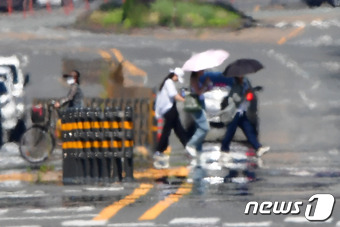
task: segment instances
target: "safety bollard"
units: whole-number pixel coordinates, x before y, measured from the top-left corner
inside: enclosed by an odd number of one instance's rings
[[[111,146],[113,135],[112,131],[111,130],[111,126],[113,118],[113,112],[112,108],[108,107],[105,107],[103,115],[102,129],[103,137],[102,145],[103,163],[101,167],[101,171],[102,171],[104,177],[103,182],[106,183],[110,183],[114,180],[112,179],[113,173],[113,167],[112,169],[114,155],[113,157],[113,151]]]
[[[133,181],[133,148],[134,144],[133,137],[134,136],[133,131],[133,110],[130,104],[130,103],[127,102],[124,113],[124,120],[123,124],[124,134],[124,141],[123,145],[124,151],[124,168],[125,176],[124,181],[129,182]]]
[[[103,118],[102,114],[103,114],[102,110],[98,107],[97,106],[94,110],[94,116],[93,127],[92,127],[94,134],[95,139],[93,145],[93,150],[95,154],[95,161],[97,165],[98,169],[98,183],[103,183],[108,182],[108,173],[105,168],[102,167],[106,166],[106,160],[104,157],[103,148],[102,150],[103,139],[103,135],[102,128]]]
[[[81,162],[81,158],[83,147],[83,146],[82,142],[80,138],[82,129],[81,128],[81,124],[79,124],[80,121],[79,116],[79,112],[80,112],[79,108],[75,108],[72,110],[73,116],[72,128],[73,142],[73,150],[75,166],[74,166],[76,174],[75,179],[76,177],[76,183],[79,184],[83,182],[83,174]]]
[[[113,139],[111,147],[112,147],[113,155],[113,170],[112,181],[114,182],[121,181],[122,179],[122,159],[123,155],[122,144],[122,138],[121,121],[122,119],[121,108],[117,105],[113,107],[113,116],[112,127]]]
[[[86,130],[84,126],[85,124],[86,115],[86,111],[85,108],[79,108],[78,110],[78,114],[77,119],[78,119],[77,123],[78,133],[78,144],[79,150],[78,157],[78,161],[79,169],[78,167],[79,173],[79,180],[80,184],[85,184],[86,180],[86,154],[85,150],[86,140]]]
[[[74,151],[74,144],[73,131],[72,133],[73,127],[72,129],[73,123],[73,110],[71,109],[67,109],[65,113],[65,115],[63,115],[62,125],[63,145],[63,183],[66,184],[76,184],[76,170],[75,166],[76,166]]]
[[[89,107],[84,109],[82,114],[84,119],[83,122],[83,134],[82,132],[83,140],[83,146],[82,163],[84,171],[84,183],[87,184],[91,183],[91,172],[90,168],[91,168],[90,164],[91,164],[90,160],[91,156],[91,140],[92,136],[91,131],[91,107],[90,109]]]
[[[93,109],[89,107],[89,108],[86,109],[86,119],[84,123],[84,129],[86,129],[86,141],[84,147],[84,151],[86,154],[86,180],[86,184],[92,184],[96,182],[98,182],[98,169],[97,164],[95,158],[95,153],[93,149],[93,146],[95,138],[94,133],[92,128],[93,126],[94,117],[94,113]]]

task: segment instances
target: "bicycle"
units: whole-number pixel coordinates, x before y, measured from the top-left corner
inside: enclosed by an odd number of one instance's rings
[[[56,143],[56,139],[54,135],[54,130],[56,126],[56,119],[59,114],[58,110],[54,106],[56,100],[49,100],[47,104],[47,121],[46,119],[43,108],[39,109],[41,115],[43,115],[40,120],[35,122],[34,122],[32,118],[33,125],[25,131],[20,140],[19,150],[22,157],[27,161],[33,164],[39,164],[45,161],[49,158],[53,151],[55,147]],[[57,114],[57,116],[53,116],[53,114]]]

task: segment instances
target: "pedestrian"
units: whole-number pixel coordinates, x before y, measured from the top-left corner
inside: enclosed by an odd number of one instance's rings
[[[189,153],[191,157],[197,157],[197,151],[202,151],[202,145],[207,134],[210,129],[210,126],[207,117],[205,109],[204,97],[203,93],[211,89],[212,88],[212,84],[208,76],[202,84],[200,81],[200,77],[204,75],[204,69],[199,71],[192,71],[190,79],[190,88],[191,92],[197,96],[202,108],[201,109],[190,113],[195,123],[196,128],[194,134],[190,139],[185,147],[187,152]]]
[[[252,93],[248,94],[252,89],[249,82],[247,78],[243,76],[238,76],[234,78],[234,82],[229,93],[227,99],[230,106],[232,101],[235,105],[235,108],[233,108],[232,116],[232,120],[227,126],[227,130],[224,138],[221,145],[221,155],[219,161],[222,166],[226,166],[232,159],[229,152],[230,150],[230,143],[235,134],[237,127],[240,127],[243,131],[248,141],[257,152],[257,156],[261,156],[270,150],[270,147],[266,146],[262,146],[259,142],[256,134],[255,129],[247,117],[246,112],[250,103]]]
[[[184,148],[187,142],[187,133],[183,127],[180,121],[179,114],[176,105],[176,101],[184,102],[184,98],[178,93],[175,84],[177,82],[183,83],[184,79],[183,80],[184,73],[181,68],[175,68],[174,70],[170,70],[170,72],[165,78],[161,84],[156,98],[155,109],[156,114],[156,118],[164,118],[164,124],[161,136],[159,140],[157,145],[155,154],[153,155],[154,161],[154,167],[159,169],[162,168],[169,168],[169,156],[164,154],[164,150],[165,151],[169,144],[169,139],[172,128]]]
[[[69,73],[71,74],[64,74],[63,77],[66,81],[69,86],[70,84],[70,88],[68,93],[66,97],[63,98],[56,102],[54,106],[57,108],[61,107],[68,104],[68,108],[78,108],[83,107],[83,95],[82,91],[80,87],[80,75],[79,71],[75,70],[74,70]]]

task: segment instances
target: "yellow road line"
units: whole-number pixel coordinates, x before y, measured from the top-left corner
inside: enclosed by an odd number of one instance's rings
[[[30,182],[34,180],[35,178],[33,174],[27,173],[10,173],[12,174],[8,174],[0,175],[0,182],[9,181],[26,181]]]
[[[167,197],[163,200],[159,202],[151,208],[144,213],[138,220],[154,220],[171,205],[174,203],[179,201],[179,199],[185,195],[190,193],[192,189],[192,184],[184,183],[176,192],[175,194],[172,194]]]
[[[97,216],[92,219],[95,221],[106,221],[113,217],[119,211],[126,206],[132,203],[133,203],[142,196],[146,195],[150,190],[154,186],[150,184],[141,184],[140,186],[133,191],[133,193],[127,196],[123,199],[118,201],[107,207],[102,210]]]
[[[147,73],[130,62],[131,61],[125,60],[125,59],[122,54],[118,49],[114,48],[110,50],[115,56],[118,62],[122,62],[123,65],[128,71],[132,76],[143,76],[143,77],[147,76]]]
[[[119,50],[115,48],[114,48],[112,49],[111,50],[111,51],[115,56],[118,62],[123,62],[124,61],[124,57],[123,56]]]
[[[302,27],[299,27],[291,32],[292,33],[289,33],[287,37],[283,37],[276,43],[280,45],[281,45],[285,43],[286,41],[287,43],[287,40],[292,38],[296,36],[303,30],[305,26],[300,26]]]
[[[112,59],[112,58],[111,54],[106,51],[102,50],[98,50],[98,52],[101,56],[101,57],[107,61],[111,61]]]
[[[182,167],[178,167],[166,169],[155,169],[151,168],[147,169],[144,171],[138,171],[140,172],[135,171],[134,174],[134,178],[137,179],[147,178],[150,179],[159,179],[165,177],[174,177],[172,176],[181,177],[187,177],[189,174],[189,170],[187,167],[181,166]]]
[[[147,73],[130,62],[128,61],[126,61],[123,63],[124,65],[128,70],[131,75],[136,76],[143,76],[143,77],[147,76]]]

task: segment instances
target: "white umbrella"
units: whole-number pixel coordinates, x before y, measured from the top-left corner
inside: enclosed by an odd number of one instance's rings
[[[207,69],[215,67],[220,65],[229,57],[229,53],[223,50],[219,49],[220,50],[208,50],[200,53],[194,54],[191,58],[186,61],[182,67],[183,71],[198,71]]]

